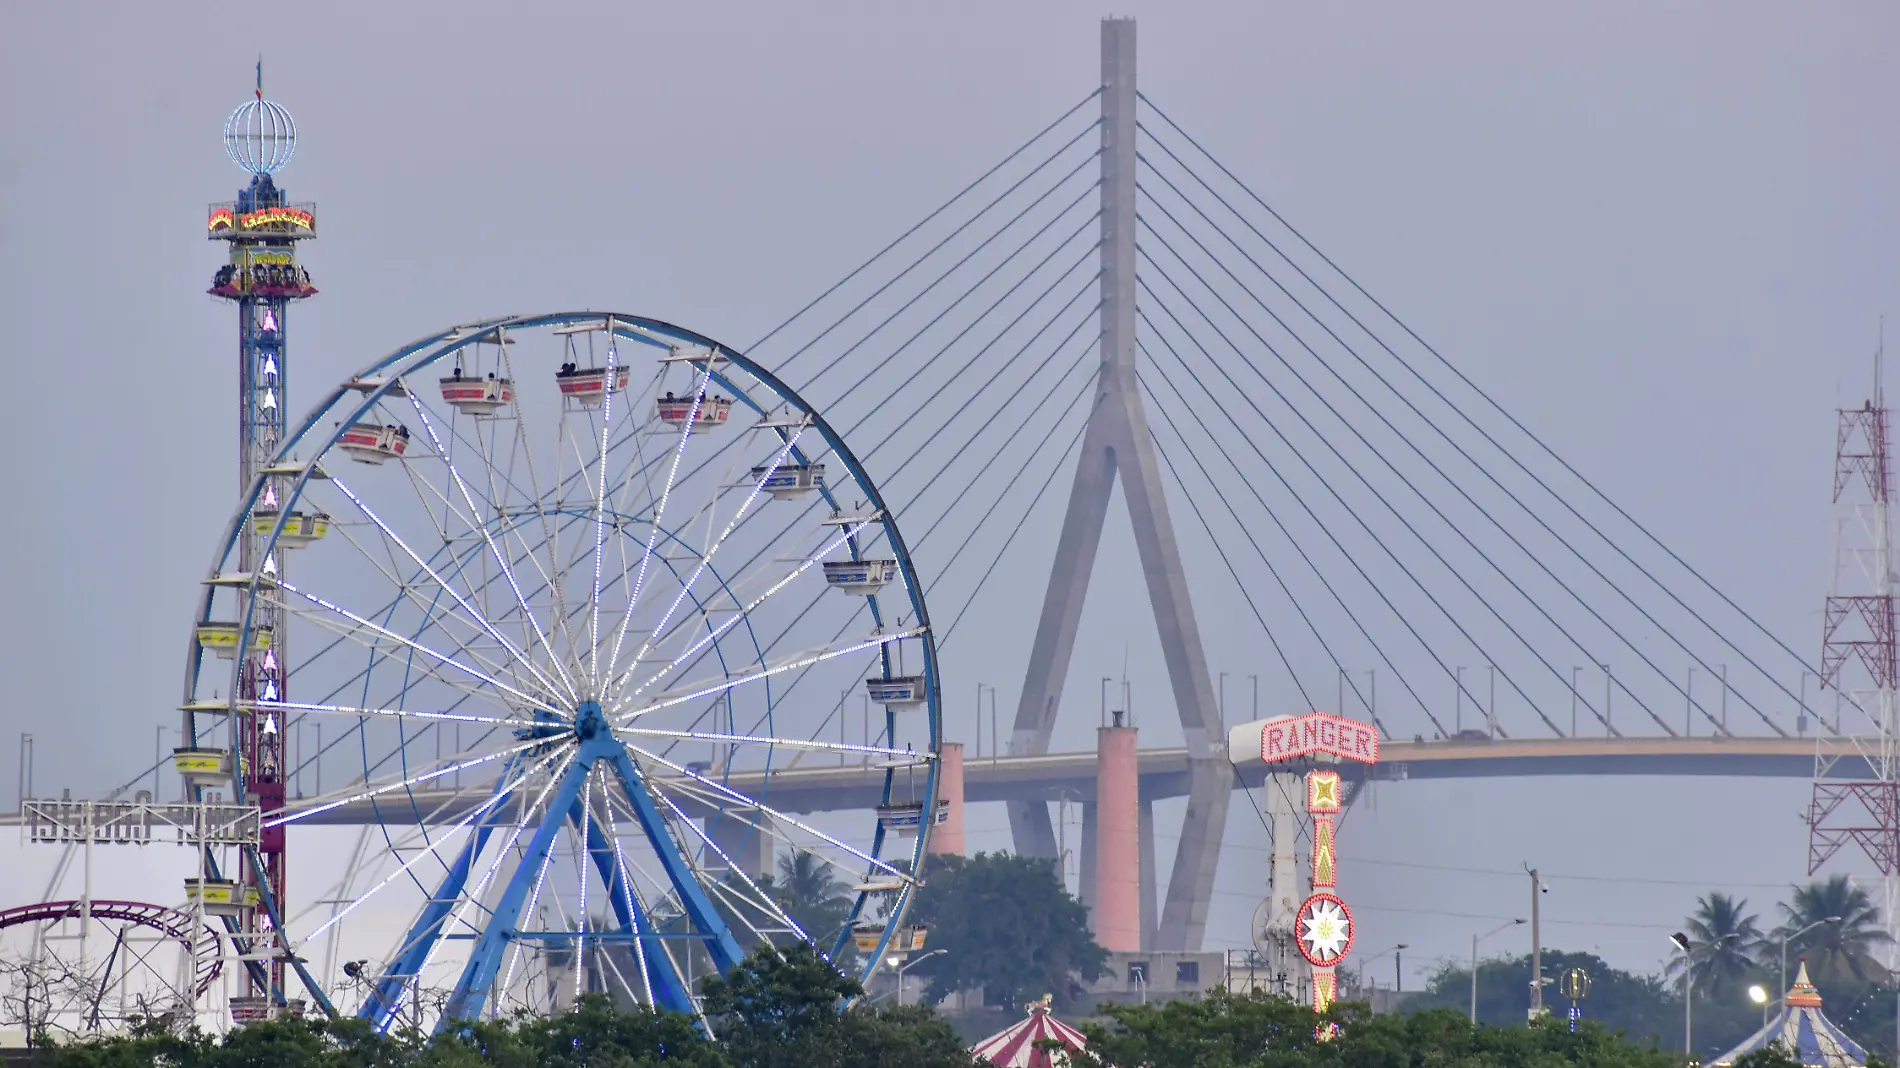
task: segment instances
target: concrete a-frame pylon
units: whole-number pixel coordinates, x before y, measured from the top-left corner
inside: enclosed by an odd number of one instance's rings
[[[1136,27],[1133,19],[1106,19],[1102,24],[1100,359],[1095,394],[1010,742],[1011,754],[1047,753],[1114,482],[1120,475],[1190,761],[1190,795],[1166,900],[1159,922],[1143,917],[1144,941],[1149,949],[1198,949],[1202,941],[1232,783],[1212,687],[1136,379]],[[1058,847],[1046,806],[1040,802],[1010,802],[1009,809],[1014,845],[1021,854],[1054,857]],[[1152,814],[1143,798],[1142,897],[1144,914],[1154,907]]]

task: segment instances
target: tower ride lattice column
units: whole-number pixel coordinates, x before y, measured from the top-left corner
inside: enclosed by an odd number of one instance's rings
[[[233,201],[211,205],[207,236],[227,243],[230,258],[214,278],[210,293],[234,303],[238,313],[238,483],[241,496],[268,470],[285,436],[287,384],[287,315],[290,303],[315,295],[308,273],[297,261],[297,243],[315,236],[314,205],[290,203],[272,178],[294,152],[295,127],[287,111],[261,94],[261,62],[256,96],[232,113],[224,130],[227,154],[252,177]],[[284,701],[288,659],[285,625],[275,604],[262,600],[240,606],[241,617],[250,618],[252,639],[238,653],[240,658],[231,734],[246,801],[256,802],[265,817],[285,806],[287,758],[284,721],[270,706]],[[267,910],[257,906],[243,911],[236,940],[246,956],[264,961],[261,970],[244,969],[247,997],[283,999],[286,947],[271,927]],[[287,853],[284,827],[267,827],[261,832],[257,868],[233,874],[243,885],[244,900],[270,900],[281,916],[287,908]],[[242,570],[279,579],[286,577],[285,553],[265,553],[260,532],[270,533],[284,488],[270,477],[240,535]]]

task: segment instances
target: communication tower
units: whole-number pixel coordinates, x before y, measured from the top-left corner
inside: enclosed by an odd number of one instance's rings
[[[1900,755],[1896,737],[1897,684],[1900,680],[1900,643],[1896,643],[1896,609],[1892,527],[1894,476],[1891,451],[1892,414],[1885,404],[1882,377],[1884,351],[1877,350],[1872,398],[1857,408],[1839,410],[1833,495],[1836,511],[1836,556],[1832,587],[1824,612],[1820,677],[1822,688],[1834,690],[1833,708],[1821,723],[1810,812],[1809,875],[1850,843],[1865,853],[1884,878],[1886,917],[1894,924],[1900,880]]]
[[[241,494],[267,469],[284,438],[287,381],[287,313],[291,302],[315,295],[308,273],[297,261],[297,243],[315,236],[314,204],[289,202],[272,177],[290,161],[295,147],[295,126],[289,111],[263,96],[259,61],[255,96],[235,109],[225,124],[224,141],[229,159],[251,177],[233,200],[210,205],[207,237],[227,243],[230,261],[219,269],[208,292],[234,303],[238,314],[238,482]],[[268,706],[285,700],[288,651],[276,609],[265,599],[241,607],[252,619],[254,633],[276,636],[242,650],[230,728],[246,802],[256,803],[266,818],[285,803],[284,723]],[[245,1004],[265,1008],[283,998],[285,948],[269,925],[267,909],[243,909],[233,932],[242,955],[254,964],[245,970]],[[261,831],[256,869],[226,875],[242,884],[247,895],[266,896],[283,908],[287,885],[286,834],[280,826]],[[267,519],[273,523],[281,489],[271,480],[239,538],[244,572],[282,578],[287,562],[273,554],[260,557],[257,525]],[[187,712],[186,738],[196,732]]]

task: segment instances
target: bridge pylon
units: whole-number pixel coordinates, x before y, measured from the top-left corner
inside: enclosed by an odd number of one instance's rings
[[[1121,480],[1190,760],[1190,794],[1167,893],[1158,921],[1143,923],[1143,945],[1149,949],[1198,949],[1203,938],[1232,784],[1212,686],[1136,378],[1136,27],[1133,19],[1108,19],[1102,22],[1100,355],[1093,401],[1009,745],[1013,756],[1047,753],[1116,476]],[[1044,803],[1011,801],[1008,809],[1015,848],[1021,854],[1056,857],[1058,843]],[[1145,799],[1140,810],[1142,902],[1155,899],[1151,810]]]

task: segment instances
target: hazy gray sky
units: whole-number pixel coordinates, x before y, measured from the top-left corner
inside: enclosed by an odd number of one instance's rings
[[[21,730],[39,739],[38,790],[101,790],[146,764],[155,726],[173,724],[189,608],[233,495],[234,331],[230,307],[202,294],[222,249],[201,238],[202,207],[240,185],[217,136],[263,52],[267,93],[297,114],[301,142],[283,186],[319,204],[322,236],[304,255],[323,296],[295,310],[293,409],[371,358],[442,324],[496,314],[594,306],[653,314],[744,345],[1094,87],[1099,9],[1086,5],[920,4],[0,5],[0,288],[17,400],[0,429],[4,466],[5,750]],[[1885,3],[1599,3],[1565,10],[1509,3],[1311,5],[1139,3],[1142,87],[1474,378],[1803,653],[1814,649],[1830,557],[1828,482],[1835,404],[1861,398],[1879,320],[1900,293],[1900,238],[1891,189],[1900,158],[1900,17]],[[1409,942],[1408,969],[1465,952],[1471,930],[1522,912],[1525,859],[1554,872],[1546,942],[1648,969],[1665,954],[1664,935],[1706,887],[1740,889],[1761,909],[1804,869],[1803,782],[1540,781],[1386,785],[1342,830],[1342,887],[1360,912],[1362,950]],[[1058,749],[1089,745],[1095,678],[1128,669],[1141,693],[1166,690],[1144,612],[1098,612],[1085,627]],[[1239,944],[1265,873],[1258,825],[1237,798],[1209,942]],[[980,679],[1015,695],[1022,625],[946,665],[956,709]],[[1144,604],[1126,525],[1112,518],[1092,606]],[[1260,671],[1257,647],[1210,638],[1211,668]],[[1055,532],[1048,528],[1012,580],[1037,590]],[[1001,810],[971,812],[974,847],[1006,843]],[[1019,624],[1035,604],[990,602]],[[1150,741],[1178,741],[1155,713]]]

